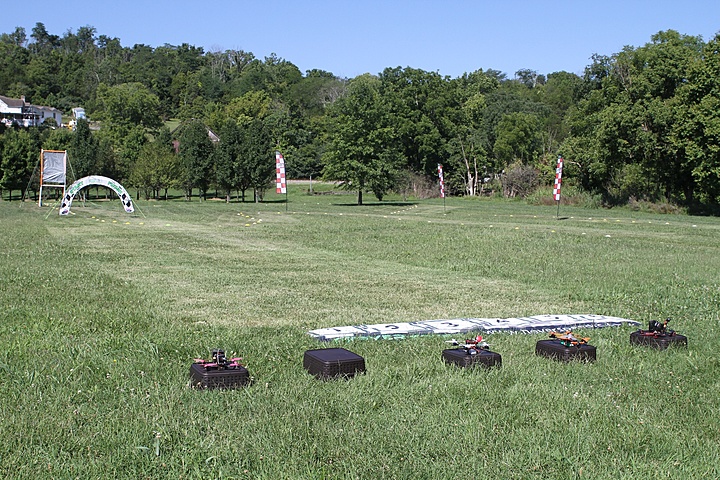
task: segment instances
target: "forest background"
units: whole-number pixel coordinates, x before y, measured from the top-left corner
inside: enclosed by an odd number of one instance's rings
[[[230,201],[234,195],[246,201],[246,191],[259,201],[275,177],[274,150],[284,152],[289,178],[323,178],[359,193],[370,192],[380,201],[388,192],[437,197],[437,165],[443,164],[447,191],[452,195],[483,195],[526,196],[552,183],[557,155],[565,157],[565,201],[597,206],[653,204],[696,212],[716,212],[720,197],[720,34],[708,41],[671,30],[658,32],[645,45],[610,54],[594,54],[582,75],[566,72],[540,73],[527,69],[515,72],[513,78],[493,69],[472,71],[455,78],[408,67],[389,67],[379,73],[343,79],[323,69],[301,72],[291,61],[272,55],[261,60],[245,50],[206,51],[190,44],[128,47],[88,26],[56,36],[38,22],[29,36],[22,26],[0,36],[0,95],[60,109],[67,115],[73,107],[84,106],[90,122],[79,120],[75,128],[0,128],[0,186],[6,199],[27,190],[41,149],[67,149],[76,179],[89,174],[107,175],[151,198],[167,197],[169,190],[181,189],[189,200],[195,188],[202,199],[213,191]]]

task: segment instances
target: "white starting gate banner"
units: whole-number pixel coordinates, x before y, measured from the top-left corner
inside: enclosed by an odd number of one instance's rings
[[[130,195],[121,184],[107,177],[101,176],[87,176],[76,181],[68,188],[62,202],[59,213],[61,215],[68,215],[74,196],[83,188],[94,185],[103,186],[110,188],[120,197],[123,207],[127,213],[133,213],[134,209]]]
[[[348,338],[359,337],[390,338],[407,335],[440,334],[453,334],[480,331],[488,333],[503,331],[527,333],[579,328],[595,328],[628,325],[640,325],[639,322],[622,318],[589,314],[580,314],[576,315],[541,315],[528,317],[510,318],[477,318],[443,319],[405,323],[364,325],[325,328],[308,331],[309,335],[319,340],[325,341]]]

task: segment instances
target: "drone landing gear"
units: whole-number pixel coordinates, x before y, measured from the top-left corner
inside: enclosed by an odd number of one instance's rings
[[[687,338],[683,335],[678,334],[673,330],[666,328],[670,320],[668,317],[662,324],[658,321],[649,321],[648,330],[638,330],[630,334],[630,341],[631,345],[641,345],[650,346],[659,349],[666,349],[671,346],[682,346],[687,347]]]
[[[474,354],[469,354],[465,348],[456,348],[443,350],[442,355],[443,360],[447,363],[456,365],[460,367],[472,367],[477,365],[489,368],[495,366],[499,367],[502,363],[501,355],[486,349],[477,349]]]

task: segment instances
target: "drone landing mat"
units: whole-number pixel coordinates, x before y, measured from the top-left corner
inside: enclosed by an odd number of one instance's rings
[[[304,368],[317,377],[321,379],[338,378],[340,377],[349,378],[353,377],[357,373],[365,372],[365,361],[363,357],[343,348],[331,348],[327,349],[306,350],[304,354],[303,364]]]
[[[671,346],[678,346],[687,347],[687,340],[686,336],[678,334],[661,336],[643,335],[637,331],[630,334],[630,341],[631,345],[642,345],[654,347],[658,349],[666,349]]]
[[[471,367],[479,365],[489,368],[495,366],[501,366],[502,362],[500,354],[487,350],[482,349],[475,354],[468,354],[464,348],[442,350],[442,357],[446,363],[456,365],[460,367]]]
[[[536,343],[536,354],[562,361],[580,360],[583,361],[596,361],[596,347],[591,345],[583,344],[579,346],[574,346],[566,347],[559,340],[553,339],[541,340]]]

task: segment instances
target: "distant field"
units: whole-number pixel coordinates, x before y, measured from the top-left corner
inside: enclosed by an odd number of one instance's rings
[[[139,200],[135,215],[125,215],[117,199],[75,203],[68,218],[32,203],[0,202],[3,248],[0,254],[0,373],[0,470],[9,478],[455,478],[720,478],[720,339],[720,219],[561,207],[558,219],[555,207],[486,199],[415,200],[398,198],[357,206],[353,195],[309,195],[307,184],[291,184],[288,198],[270,193],[262,203]],[[338,343],[366,358],[367,373],[348,381],[319,382],[302,369],[303,351],[324,346],[308,338],[307,330],[332,326],[470,317],[508,317],[555,313],[612,315],[642,321],[672,317],[670,326],[689,336],[689,348],[658,351],[629,346],[630,327],[581,331],[598,350],[598,362],[562,364],[535,356],[534,344],[545,335],[493,334],[486,339],[503,358],[503,367],[495,370],[467,370],[446,366],[439,355],[450,337],[436,336]],[[189,364],[218,347],[243,358],[254,380],[248,388],[228,391],[198,391],[188,388]]]
[[[165,120],[164,126],[169,129],[168,130],[172,131],[176,129],[181,123],[181,121],[177,119],[171,119],[166,121]]]

